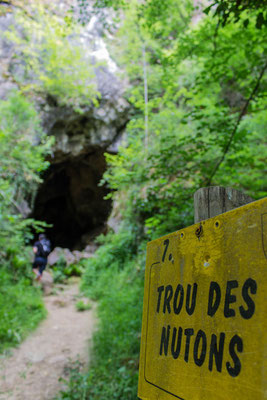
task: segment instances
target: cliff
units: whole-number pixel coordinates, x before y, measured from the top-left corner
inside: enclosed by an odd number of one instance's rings
[[[47,90],[33,68],[28,68],[25,54],[28,49],[25,45],[26,27],[38,26],[39,21],[36,9],[31,1],[24,2],[0,1],[0,98],[4,100],[10,91],[19,88],[23,90],[27,87],[32,88],[24,94],[31,96],[40,114],[43,128],[47,135],[53,135],[55,139],[49,168],[45,173],[43,182],[39,188],[31,214],[35,218],[53,224],[50,234],[54,245],[73,248],[81,248],[96,234],[103,230],[111,208],[111,203],[103,199],[108,189],[98,186],[106,167],[104,152],[116,152],[129,117],[129,106],[124,97],[125,83],[119,77],[119,69],[109,53],[104,38],[103,22],[94,16],[84,25],[79,25],[79,29],[65,38],[70,48],[78,51],[82,56],[79,67],[87,64],[92,71],[91,80],[85,81],[84,86],[93,86],[96,94],[93,102],[86,98],[83,91],[83,97],[72,102],[71,96],[66,95],[66,101],[53,90]],[[45,18],[49,12],[53,14],[55,23],[64,24],[69,6],[67,1],[58,1],[54,7],[50,8],[42,1]],[[29,48],[34,44],[38,51],[38,67],[45,70],[47,64],[51,67],[47,52],[41,51],[44,39],[38,43],[33,33],[29,43]],[[15,33],[24,44],[24,48],[10,39],[7,32]],[[57,57],[62,50],[55,45],[53,50]],[[74,87],[77,79],[77,69],[73,73]],[[19,12],[22,25],[18,24],[17,13]],[[28,22],[24,27],[23,18]]]

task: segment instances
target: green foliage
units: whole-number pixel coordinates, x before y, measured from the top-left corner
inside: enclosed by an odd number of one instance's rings
[[[177,1],[160,2],[156,0],[145,1],[141,6],[133,3],[126,12],[125,23],[120,30],[118,38],[118,59],[126,70],[131,84],[129,99],[135,108],[135,113],[127,127],[128,137],[126,145],[121,148],[118,155],[107,155],[109,168],[103,178],[113,191],[112,197],[119,202],[123,217],[140,226],[145,225],[144,234],[149,238],[154,238],[192,223],[193,194],[200,186],[215,185],[231,186],[244,191],[256,199],[266,195],[267,191],[263,161],[266,156],[264,133],[266,129],[266,119],[263,111],[266,107],[266,60],[264,55],[266,51],[266,29],[258,30],[253,23],[243,29],[243,15],[239,22],[227,24],[224,28],[218,27],[216,20],[203,15],[198,23],[191,23],[194,12],[188,1],[181,1],[177,7]],[[144,100],[144,63],[140,62],[144,46],[146,50],[146,63],[148,87],[148,104]],[[251,20],[256,21],[258,13],[252,9],[249,14]],[[148,109],[148,133],[145,128],[144,117]]]
[[[74,264],[70,264],[68,265],[63,253],[62,253],[59,258],[57,262],[51,267],[53,276],[53,279],[55,283],[63,283],[67,281],[70,277],[75,276],[81,276],[84,270],[84,266],[82,262]]]
[[[86,304],[83,300],[79,300],[75,305],[75,306],[78,312],[79,311],[84,311],[92,309],[92,304],[88,302]]]
[[[56,283],[65,283],[68,278],[66,274],[64,272],[67,265],[66,261],[63,255],[59,258],[59,259],[56,264],[51,267],[53,277],[53,281]]]
[[[134,227],[129,226],[129,229],[124,228],[116,235],[110,233],[106,236],[100,237],[100,243],[102,244],[95,254],[95,256],[87,261],[84,261],[84,265],[86,265],[86,269],[83,275],[82,286],[82,290],[93,299],[98,301],[105,292],[105,287],[109,286],[109,282],[113,275],[114,271],[118,271],[123,270],[125,264],[129,263],[133,256],[137,250],[137,238],[136,231]],[[101,273],[105,270],[105,274]]]
[[[20,280],[17,284],[9,283],[7,278],[6,279],[2,270],[1,272],[1,279],[4,279],[4,285],[1,284],[0,301],[0,353],[10,346],[14,346],[20,343],[30,331],[36,328],[40,321],[45,317],[46,313],[40,291],[32,286],[29,281]],[[6,274],[7,277],[10,275]]]
[[[39,117],[32,104],[18,91],[13,91],[6,100],[0,100],[0,158],[1,160],[0,171],[0,241],[1,247],[0,260],[5,257],[5,253],[13,250],[19,252],[21,246],[31,238],[30,228],[35,227],[40,231],[45,224],[36,222],[31,219],[22,219],[23,209],[22,205],[26,198],[31,205],[38,185],[41,182],[40,173],[48,167],[48,163],[44,159],[45,155],[49,153],[53,139],[45,137],[41,129]]]
[[[70,400],[86,400],[87,384],[88,379],[87,375],[83,373],[83,364],[78,360],[74,360],[76,361],[72,361],[68,368],[65,368],[65,372],[68,376],[68,380],[61,378],[59,380],[69,387],[67,391],[61,392],[61,394],[55,397],[53,400],[65,399]]]
[[[40,289],[32,286],[32,282],[33,276],[30,259],[30,254],[31,248],[25,250],[20,254],[9,254],[9,258],[6,263],[1,265],[0,274],[0,353],[12,346],[18,345],[30,331],[32,331],[45,316],[46,312],[42,299]]]
[[[77,263],[75,264],[71,264],[66,268],[65,268],[64,272],[67,277],[76,276],[81,276],[84,270],[84,269],[82,265]]]
[[[18,91],[14,91],[9,95],[8,99],[0,101],[0,113],[1,117],[0,124],[1,178],[15,185],[16,188],[22,186],[23,191],[27,190],[27,184],[40,183],[39,173],[48,166],[48,162],[44,162],[44,156],[49,150],[52,140],[45,137],[41,129],[40,123],[40,119],[32,104]]]
[[[29,93],[33,90],[47,96],[48,94],[56,99],[60,105],[72,106],[76,111],[81,112],[84,106],[93,104],[97,106],[97,99],[100,95],[96,88],[96,81],[94,69],[97,65],[92,65],[91,57],[88,53],[88,49],[83,45],[79,36],[80,32],[79,26],[68,18],[62,19],[52,12],[48,13],[44,5],[37,1],[34,5],[32,12],[33,16],[29,17],[22,11],[17,10],[16,15],[16,25],[13,29],[8,31],[6,35],[11,42],[15,44],[15,57],[19,59],[20,64],[19,73],[14,69],[13,76],[25,92]],[[21,69],[24,64],[24,70],[21,74]]]
[[[220,23],[224,26],[231,21],[238,22],[243,16],[243,23],[244,27],[247,27],[250,21],[248,17],[248,11],[253,10],[257,10],[256,28],[261,29],[264,25],[267,26],[267,14],[266,10],[267,4],[266,0],[257,1],[259,0],[243,0],[242,2],[239,0],[231,0],[233,1],[225,0],[212,0],[211,2],[212,4],[203,11],[208,14],[212,8],[214,11],[214,16],[218,17]],[[244,15],[247,17],[244,20]]]
[[[25,248],[25,243],[29,242],[32,237],[32,229],[35,228],[39,232],[46,224],[23,218],[23,203],[26,198],[31,204],[38,185],[41,181],[40,174],[49,164],[43,159],[49,152],[52,140],[45,137],[41,129],[39,117],[32,104],[18,91],[11,92],[7,99],[0,102],[0,232],[0,351],[20,343],[27,333],[35,327],[45,314],[40,291],[32,286],[33,275],[31,268],[31,249]]]

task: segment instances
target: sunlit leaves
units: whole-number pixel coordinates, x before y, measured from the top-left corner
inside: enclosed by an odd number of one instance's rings
[[[6,34],[10,41],[15,44],[15,52],[20,64],[19,75],[14,68],[13,73],[14,77],[26,93],[31,93],[33,90],[44,95],[48,94],[54,97],[59,104],[70,106],[79,111],[84,106],[93,104],[97,105],[97,100],[100,96],[97,87],[93,63],[88,43],[83,43],[80,34],[80,28],[70,19],[67,20],[46,12],[44,7],[38,1],[33,8],[33,18],[29,18],[23,13],[18,10],[15,16],[16,26],[9,30]]]
[[[192,222],[192,204],[193,192],[205,184],[232,186],[245,191],[256,198],[266,193],[262,150],[264,135],[252,114],[266,107],[265,89],[266,85],[265,79],[261,74],[264,69],[266,45],[266,31],[257,29],[254,24],[249,24],[245,30],[241,21],[227,24],[222,28],[215,19],[205,16],[196,10],[202,16],[197,23],[191,23],[192,11],[186,2],[168,1],[160,4],[157,0],[149,0],[141,6],[143,12],[126,11],[125,25],[121,30],[125,48],[119,47],[122,54],[120,59],[128,73],[131,86],[129,98],[135,108],[135,113],[128,126],[128,142],[126,148],[121,148],[118,155],[108,158],[110,168],[105,177],[112,189],[116,190],[114,197],[123,200],[122,212],[125,218],[145,224],[145,233],[155,237]],[[149,102],[149,130],[148,147],[144,141],[144,125],[143,68],[141,61],[142,38],[146,44]],[[256,22],[256,16],[252,13],[250,19]],[[181,11],[186,12],[185,17],[181,16]]]
[[[21,244],[24,240],[30,227],[34,224],[34,220],[26,221],[22,221],[23,207],[26,198],[30,204],[33,199],[39,183],[41,182],[40,173],[48,167],[48,163],[44,158],[50,151],[53,138],[45,136],[41,128],[39,117],[32,104],[19,91],[11,92],[7,100],[0,100],[0,212],[0,246],[3,250],[12,243]]]
[[[204,13],[209,14],[212,10],[214,16],[218,18],[222,26],[232,22],[236,23],[242,20],[244,28],[247,28],[250,22],[249,12],[254,11],[254,15],[256,15],[256,20],[252,17],[252,22],[256,28],[260,29],[267,26],[267,11],[266,13],[267,1],[265,0],[231,0],[233,1],[225,0],[211,0],[211,4],[205,8]]]

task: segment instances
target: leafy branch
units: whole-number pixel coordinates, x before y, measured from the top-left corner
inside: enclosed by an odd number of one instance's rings
[[[34,19],[25,18],[24,13],[17,11],[15,18],[16,25],[7,31],[5,35],[15,46],[16,56],[22,58],[25,66],[22,76],[16,77],[14,74],[13,78],[24,93],[29,94],[33,92],[46,95],[49,94],[57,99],[59,105],[71,106],[78,112],[82,111],[81,106],[97,106],[100,95],[97,89],[97,82],[95,73],[95,69],[99,64],[93,65],[90,51],[86,50],[83,44],[78,44],[73,38],[79,37],[80,32],[80,28],[76,23],[68,24],[65,20],[60,21],[56,15],[47,13],[46,8],[40,3],[36,2],[32,9],[34,12]]]
[[[262,79],[264,75],[265,71],[267,67],[267,62],[266,62],[263,67],[259,75],[255,85],[249,97],[246,101],[239,115],[235,125],[232,131],[229,139],[223,151],[223,153],[221,157],[217,163],[211,174],[205,183],[205,186],[209,186],[211,183],[213,178],[217,172],[224,160],[230,148],[240,123],[243,117],[246,113],[250,103],[254,98],[257,93],[258,90]]]

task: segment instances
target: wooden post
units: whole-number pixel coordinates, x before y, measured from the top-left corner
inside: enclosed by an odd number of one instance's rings
[[[194,197],[194,222],[196,223],[213,217],[236,208],[240,207],[254,201],[252,198],[237,190],[229,187],[225,188],[220,186],[216,186],[212,187],[207,187],[201,188],[195,192]]]

